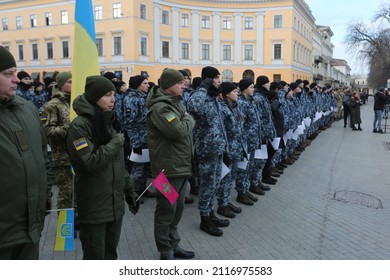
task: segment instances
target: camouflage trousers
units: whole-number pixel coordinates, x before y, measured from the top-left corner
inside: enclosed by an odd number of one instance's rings
[[[250,185],[257,186],[258,186],[262,178],[262,172],[267,160],[265,159],[256,159],[255,156],[255,151],[253,150],[254,151],[250,153],[249,168],[249,179]]]
[[[71,171],[70,166],[54,166],[53,170],[54,172],[55,181],[59,191],[58,190],[57,201],[57,209],[72,208],[73,205],[74,207],[73,188],[73,175]]]
[[[199,192],[198,196],[199,198],[198,207],[201,216],[208,216],[213,209],[213,204],[217,190],[220,184],[221,179],[222,165],[222,159],[223,157],[222,154],[217,156],[204,158],[198,158],[198,166]]]
[[[148,177],[150,176],[150,164],[148,163],[142,163],[132,162],[131,172],[131,176],[133,180],[135,188],[135,191],[139,194],[143,192],[145,190]]]
[[[235,183],[237,176],[238,169],[237,166],[237,162],[232,162],[228,167],[231,171],[223,177],[220,182],[220,184],[217,190],[216,197],[217,197],[218,205],[221,205],[226,206],[231,200],[231,191],[234,183]]]
[[[237,167],[237,172],[235,184],[235,189],[236,189],[238,193],[242,194],[247,192],[248,191],[250,186],[249,177],[249,161],[245,169],[241,169]],[[253,155],[251,153],[250,157],[251,159]]]

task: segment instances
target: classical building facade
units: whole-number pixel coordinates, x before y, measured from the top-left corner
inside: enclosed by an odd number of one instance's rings
[[[243,76],[255,78],[259,75],[266,75],[272,80],[283,80],[290,82],[299,78],[313,80],[313,65],[319,56],[323,56],[323,70],[315,74],[323,73],[323,78],[330,77],[330,64],[328,60],[331,55],[331,42],[327,39],[329,51],[313,55],[313,34],[318,32],[315,20],[308,5],[302,0],[208,0],[199,1],[179,0],[143,0],[94,0],[93,5],[97,46],[101,71],[115,71],[126,83],[131,75],[148,74],[150,80],[156,82],[163,68],[190,69],[193,77],[200,75],[203,66],[212,65],[219,69],[224,81],[239,81]],[[31,73],[39,79],[58,71],[71,71],[73,47],[73,29],[75,1],[33,0],[19,1],[5,0],[0,3],[1,33],[0,44],[6,47],[15,55],[19,68]]]

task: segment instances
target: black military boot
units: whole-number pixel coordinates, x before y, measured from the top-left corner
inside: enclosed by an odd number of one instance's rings
[[[224,216],[228,218],[234,218],[236,215],[229,207],[228,205],[224,206],[225,205],[219,205],[217,211],[218,214]]]
[[[237,197],[236,201],[245,205],[249,205],[250,206],[254,204],[253,200],[249,199],[251,198],[249,197],[245,194],[240,194],[240,192],[237,196]]]
[[[210,213],[210,217],[213,223],[218,227],[225,227],[229,226],[230,223],[229,220],[225,219],[221,219],[216,216],[215,217],[214,211],[211,211]]]
[[[201,216],[201,218],[200,229],[205,232],[211,235],[216,236],[221,236],[223,235],[223,231],[216,226],[211,219],[211,217],[209,216]]]

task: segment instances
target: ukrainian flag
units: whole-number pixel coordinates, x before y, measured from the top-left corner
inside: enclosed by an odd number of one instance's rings
[[[98,53],[96,45],[96,41],[92,0],[76,0],[75,9],[74,34],[74,46],[72,66],[72,84],[71,105],[76,97],[84,93],[84,90],[86,77],[100,74],[98,57]],[[70,115],[71,121],[76,115],[75,113],[72,108]]]
[[[55,246],[54,250],[57,251],[73,251],[74,249],[74,210],[72,209],[67,209],[65,210],[60,210],[59,214],[56,237]]]

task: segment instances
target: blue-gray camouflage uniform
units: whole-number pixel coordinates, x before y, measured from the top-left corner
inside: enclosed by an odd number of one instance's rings
[[[147,149],[148,147],[146,122],[148,109],[147,110],[146,102],[147,94],[136,90],[128,92],[130,93],[123,98],[124,118],[124,127],[129,138],[132,149]],[[133,179],[136,192],[140,194],[145,190],[147,179],[150,173],[150,163],[145,163],[133,162],[131,168],[131,176]]]
[[[196,123],[194,129],[194,144],[199,184],[199,198],[198,207],[201,216],[209,216],[213,210],[213,204],[216,192],[220,183],[221,177],[223,155],[226,151],[227,142],[224,128],[221,116],[221,104],[216,98],[208,95],[206,88],[200,87],[190,95],[187,105],[187,112],[195,119]]]
[[[221,180],[220,185],[217,191],[217,195],[218,205],[227,206],[231,199],[231,190],[233,185],[236,180],[238,172],[237,163],[244,160],[246,158],[247,144],[243,136],[243,121],[244,119],[238,107],[237,103],[225,101],[224,99],[221,103],[222,107],[221,113],[226,133],[227,139],[227,145],[228,149],[227,156],[229,163],[227,166],[231,171]]]

